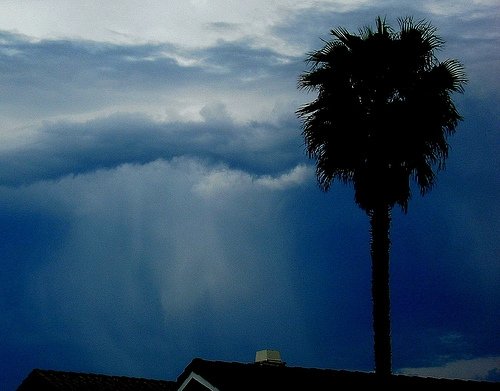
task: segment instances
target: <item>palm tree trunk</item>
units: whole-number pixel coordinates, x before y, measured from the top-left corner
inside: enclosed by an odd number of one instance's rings
[[[389,264],[390,240],[391,208],[387,205],[383,205],[373,209],[369,212],[370,222],[372,270],[372,290],[373,312],[374,347],[375,365],[375,373],[384,378],[389,377],[392,371],[391,354],[390,308]]]

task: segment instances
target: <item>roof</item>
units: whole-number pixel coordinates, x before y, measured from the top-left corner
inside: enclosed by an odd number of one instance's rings
[[[177,390],[176,383],[171,381],[155,380],[129,377],[82,373],[57,371],[51,370],[34,369],[27,377],[18,388],[17,391],[37,391],[41,390],[48,391],[146,391],[170,391]]]
[[[167,381],[128,377],[34,369],[22,383],[16,391],[173,391],[241,391],[252,390],[265,391],[289,389],[324,391],[354,389],[361,387],[378,387],[380,380],[373,372],[359,372],[340,370],[294,367],[289,367],[285,365],[212,361],[196,358],[185,368],[176,381]],[[452,387],[457,389],[486,390],[500,390],[500,383],[431,378],[402,375],[392,375],[383,386],[392,386],[396,389],[410,389],[415,386],[421,388],[428,387],[432,390],[434,386],[441,388]]]
[[[219,391],[242,390],[257,390],[261,391],[286,389],[319,391],[337,389],[352,389],[356,387],[374,387],[380,381],[374,373],[324,369],[281,366],[250,363],[245,363],[214,361],[209,361],[201,359],[194,359],[177,379],[178,391]],[[494,383],[473,381],[429,378],[401,375],[393,375],[388,379],[389,385],[397,387],[419,386],[423,387],[430,386],[452,386],[467,389],[481,390],[500,389],[500,383]]]

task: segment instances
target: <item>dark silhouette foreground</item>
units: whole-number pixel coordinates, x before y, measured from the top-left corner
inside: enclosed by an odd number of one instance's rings
[[[263,391],[288,390],[311,390],[320,391],[362,389],[371,389],[380,385],[380,379],[374,373],[341,371],[324,369],[293,367],[248,363],[209,361],[197,358],[192,361],[178,377],[176,381],[166,381],[70,372],[53,371],[36,369],[31,372],[19,387],[17,391],[61,390],[84,391],[210,391],[258,390]],[[498,389],[498,383],[458,380],[427,378],[402,375],[393,375],[388,378],[389,386],[394,386],[394,389],[411,390],[415,385],[419,390],[425,387],[429,389],[488,390]]]
[[[366,212],[370,219],[375,370],[378,375],[387,376],[391,374],[389,263],[391,211],[396,203],[406,213],[411,195],[412,180],[423,195],[434,186],[437,170],[443,169],[448,153],[447,136],[453,134],[461,118],[449,95],[454,92],[463,92],[463,86],[466,81],[462,65],[456,60],[438,61],[434,53],[443,46],[443,41],[435,34],[436,29],[425,21],[415,22],[409,17],[399,20],[399,31],[394,31],[382,18],[377,18],[375,31],[366,26],[357,36],[342,28],[331,31],[332,39],[320,50],[310,53],[307,58],[310,69],[299,78],[299,88],[318,92],[318,97],[296,111],[303,122],[303,134],[308,156],[316,160],[317,181],[322,190],[327,191],[335,180],[354,186],[356,204]]]

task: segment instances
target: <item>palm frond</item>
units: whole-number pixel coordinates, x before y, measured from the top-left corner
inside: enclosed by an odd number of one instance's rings
[[[307,157],[316,160],[316,175],[320,188],[326,192],[335,180],[354,184],[355,200],[367,212],[379,202],[391,206],[398,204],[406,212],[411,195],[410,180],[414,180],[423,195],[434,186],[437,171],[443,169],[450,149],[446,138],[453,134],[461,118],[450,96],[454,92],[462,92],[466,79],[462,64],[455,60],[438,61],[434,52],[444,44],[434,27],[426,21],[415,22],[411,17],[399,19],[399,31],[395,32],[386,22],[385,17],[376,19],[376,30],[366,26],[357,36],[340,27],[331,31],[332,40],[325,41],[322,49],[308,54],[309,70],[303,73],[298,80],[298,87],[318,94],[315,100],[298,108],[296,114],[302,121],[302,131]]]
[[[441,63],[441,67],[445,68],[450,77],[451,85],[450,91],[464,93],[464,85],[468,82],[463,65],[457,60],[453,59],[448,59]]]
[[[421,34],[422,40],[427,44],[431,51],[438,50],[445,44],[442,38],[436,34],[437,28],[433,26],[428,22],[424,20],[420,20],[420,21],[416,23],[415,27]]]
[[[351,50],[358,44],[362,41],[362,37],[355,35],[351,34],[347,29],[340,27],[336,29],[331,30],[331,35],[335,37],[334,41],[332,41],[332,43],[339,42],[347,48],[351,49]]]

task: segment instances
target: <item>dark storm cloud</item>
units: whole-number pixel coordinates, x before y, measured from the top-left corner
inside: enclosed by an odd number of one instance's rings
[[[296,135],[297,123],[292,119],[276,124],[254,122],[244,125],[239,125],[230,120],[224,110],[224,105],[205,106],[201,113],[206,119],[200,122],[157,122],[143,115],[125,114],[118,114],[105,118],[80,123],[60,122],[46,125],[37,131],[36,138],[23,146],[0,152],[0,176],[2,185],[19,185],[102,169],[112,168],[125,163],[145,163],[160,159],[168,160],[177,156],[191,156],[214,162],[224,162],[230,166],[259,174],[284,171],[300,162],[300,138]]]
[[[288,77],[297,67],[297,63],[268,49],[255,49],[244,43],[220,43],[216,46],[189,53],[183,52],[167,44],[122,46],[82,41],[31,41],[25,37],[3,32],[0,41],[1,70],[0,79],[4,88],[0,112],[6,117],[31,121],[59,115],[105,109],[117,105],[142,105],[142,97],[149,94],[148,102],[157,95],[156,104],[168,108],[171,97],[192,88],[194,94],[212,91],[248,91],[268,96],[283,88],[283,82],[294,86],[295,80]],[[207,96],[205,105],[200,111],[201,121],[158,121],[141,114],[123,113],[81,122],[61,121],[50,121],[36,127],[26,143],[12,148],[7,144],[0,154],[1,167],[0,172],[1,184],[14,185],[112,167],[125,163],[146,163],[160,158],[169,159],[175,156],[187,155],[225,162],[231,165],[259,173],[286,170],[296,164],[301,142],[296,134],[298,126],[292,111],[282,118],[278,112],[273,122],[260,121],[234,122],[222,103],[214,102]],[[2,130],[15,137],[17,129]],[[191,61],[192,65],[181,65],[179,61]]]

